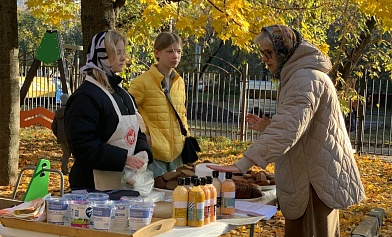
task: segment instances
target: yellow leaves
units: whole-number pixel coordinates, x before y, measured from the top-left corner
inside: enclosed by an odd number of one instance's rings
[[[391,16],[392,12],[392,2],[389,0],[356,0],[357,3],[359,7],[368,17],[375,16],[379,20],[383,22],[382,26],[384,31],[392,30],[392,20],[390,16]]]
[[[61,23],[67,20],[75,19],[75,16],[79,10],[79,5],[75,4],[73,0],[48,0],[44,1],[40,0],[27,0],[25,3],[27,7],[32,13],[37,18],[43,19],[44,23],[49,25],[55,28],[59,27]]]

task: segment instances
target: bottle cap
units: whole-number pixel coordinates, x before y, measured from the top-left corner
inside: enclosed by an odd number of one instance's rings
[[[193,175],[192,177],[191,175],[191,183],[194,184],[196,178],[197,180],[198,178],[198,176],[197,175]]]
[[[219,171],[214,171],[216,170],[212,171],[212,175],[214,178],[218,178],[219,176]]]
[[[212,184],[213,182],[213,180],[212,176],[206,176],[207,184]]]
[[[183,178],[185,179],[185,185],[190,185],[191,181],[191,177],[187,177]]]
[[[181,177],[180,176],[177,180],[177,184],[180,185],[184,185],[185,181],[185,179]]]
[[[205,177],[201,177],[200,179],[201,185],[206,185],[207,181]]]
[[[227,179],[231,179],[232,177],[232,172],[226,172],[225,177]]]
[[[194,180],[194,184],[193,182],[194,186],[199,186],[200,184],[200,179],[199,178],[195,178]]]

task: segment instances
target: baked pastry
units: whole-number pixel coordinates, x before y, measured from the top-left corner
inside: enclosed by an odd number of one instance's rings
[[[181,172],[177,172],[179,171],[175,172],[167,172],[162,175],[163,179],[166,181],[174,180],[178,180],[177,179],[181,174]]]
[[[167,182],[166,185],[166,189],[170,190],[174,190],[177,186],[178,185],[177,180],[171,180]]]
[[[236,199],[247,199],[258,198],[262,196],[262,191],[259,185],[255,184],[243,183],[240,183],[236,184],[236,191],[235,195]]]
[[[154,188],[155,186],[155,188],[164,189],[166,188],[166,184],[162,176],[159,176],[155,178]]]

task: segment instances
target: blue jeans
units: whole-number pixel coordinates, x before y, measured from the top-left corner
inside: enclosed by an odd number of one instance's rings
[[[177,169],[177,168],[182,166],[183,164],[181,155],[171,162],[166,162],[154,159],[153,164],[152,162],[149,166],[148,164],[148,169],[152,171],[154,175],[154,179],[155,178],[162,175],[167,172],[170,172]]]

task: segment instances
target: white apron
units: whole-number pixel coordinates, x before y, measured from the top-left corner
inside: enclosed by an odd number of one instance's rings
[[[115,131],[110,138],[106,143],[122,148],[127,149],[129,154],[134,154],[135,148],[136,146],[139,128],[139,124],[138,121],[141,117],[137,110],[134,102],[130,95],[131,100],[135,109],[135,115],[122,115],[120,110],[116,102],[113,97],[106,88],[105,88],[94,79],[86,75],[86,80],[94,84],[103,90],[108,96],[112,102],[114,108],[118,116],[119,122]],[[108,171],[97,170],[93,169],[94,177],[95,189],[103,191],[108,190],[113,190],[120,189],[121,179],[124,172]],[[138,120],[138,115],[140,117]]]

